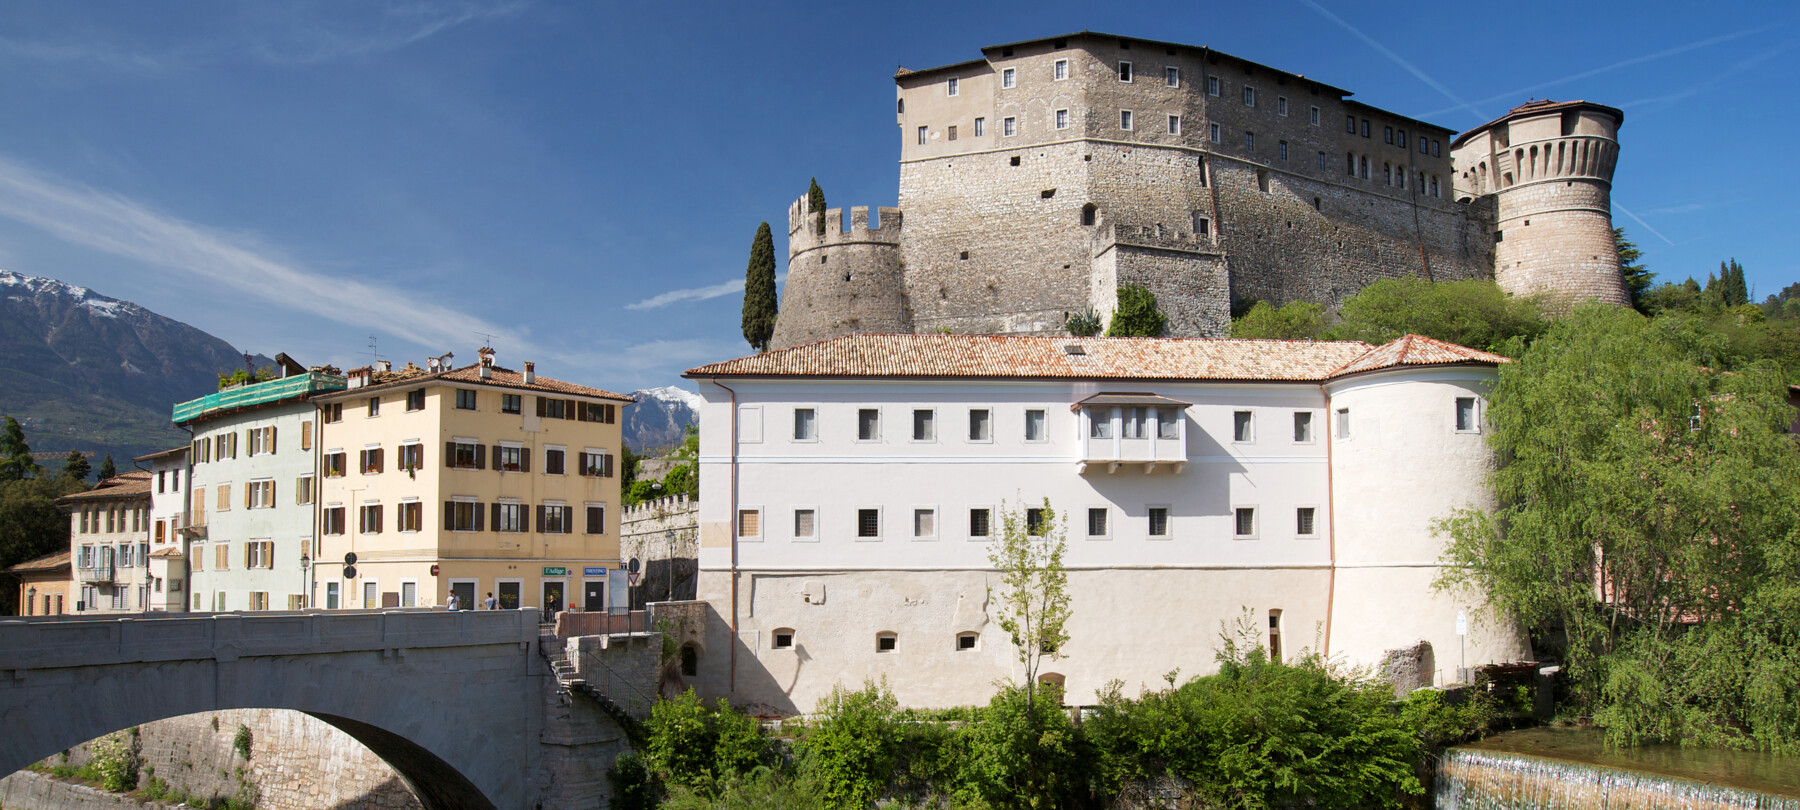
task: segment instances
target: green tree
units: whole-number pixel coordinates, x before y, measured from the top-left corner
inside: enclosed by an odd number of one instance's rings
[[[0,570],[34,558],[69,548],[70,522],[55,504],[57,498],[86,489],[85,483],[58,476],[0,481]],[[0,588],[0,615],[17,615],[18,587],[10,583]]]
[[[1613,232],[1616,251],[1622,274],[1625,288],[1632,306],[1642,312],[1648,313],[1643,300],[1650,287],[1655,274],[1647,269],[1641,262],[1642,252],[1627,236],[1624,227],[1614,227]]]
[[[18,480],[34,476],[39,472],[39,467],[32,457],[30,448],[25,440],[22,427],[13,417],[7,416],[0,430],[0,481]]]
[[[775,329],[778,311],[775,272],[776,263],[771,230],[766,220],[760,224],[755,235],[747,267],[742,312],[742,330],[745,338],[752,348],[759,352],[766,351]]]
[[[1126,284],[1119,286],[1117,293],[1117,306],[1106,333],[1106,337],[1157,337],[1163,334],[1168,319],[1159,311],[1155,295],[1141,285]]]
[[[858,810],[872,806],[886,788],[895,765],[900,732],[893,719],[898,702],[884,684],[868,680],[862,689],[851,691],[839,685],[818,702],[816,724],[805,737],[802,767],[814,783],[820,786],[827,806],[841,810]]]
[[[825,223],[826,201],[824,193],[814,177],[811,181],[807,196],[808,201],[807,210],[808,214],[814,217],[815,229],[816,234],[823,236],[825,232]]]
[[[103,481],[113,477],[118,474],[115,464],[110,454],[104,455],[104,457],[98,472],[99,480]]]
[[[84,453],[72,449],[66,459],[61,474],[65,479],[85,483],[87,479],[92,473],[92,469]]]
[[[1043,694],[1034,699],[1029,688],[1008,685],[992,698],[971,729],[966,778],[975,793],[987,807],[1008,810],[1034,810],[1070,806],[1084,785],[1080,737],[1067,712],[1061,708],[1061,688],[1053,683],[1038,686]]]
[[[1439,282],[1410,277],[1377,281],[1344,301],[1339,312],[1340,321],[1326,333],[1331,339],[1363,341],[1380,345],[1412,332],[1459,345],[1507,355],[1516,354],[1547,326],[1536,299],[1511,297],[1490,280],[1470,280]]]
[[[998,601],[998,625],[1007,633],[1025,670],[1024,687],[1028,701],[1034,697],[1041,662],[1058,659],[1069,637],[1065,627],[1071,611],[1063,560],[1066,549],[1065,529],[1046,497],[1039,506],[1020,509],[1001,506],[1001,536],[990,547],[990,562],[1001,573],[1002,587]]]
[[[748,773],[760,762],[767,743],[756,720],[732,709],[722,697],[710,711],[690,687],[677,698],[657,701],[652,707],[643,753],[643,763],[655,778],[666,784],[685,786],[710,795],[715,794],[722,780]]]
[[[1768,361],[1733,362],[1727,341],[1696,317],[1645,318],[1630,310],[1585,305],[1555,324],[1514,363],[1503,366],[1491,399],[1489,441],[1504,464],[1492,475],[1497,510],[1462,509],[1437,524],[1447,541],[1443,587],[1471,587],[1491,598],[1500,622],[1561,629],[1568,641],[1563,657],[1576,686],[1576,698],[1621,743],[1643,739],[1692,740],[1800,751],[1800,655],[1800,590],[1790,575],[1800,564],[1800,458],[1787,431],[1792,415],[1782,374]]]
[[[1728,308],[1741,306],[1749,302],[1749,293],[1743,267],[1733,258],[1726,262],[1721,262],[1721,277],[1725,284],[1723,292],[1723,305]]]
[[[1263,301],[1256,301],[1249,310],[1232,322],[1231,333],[1232,338],[1267,339],[1317,339],[1323,337],[1327,328],[1324,306],[1314,303],[1294,300],[1278,309]]]

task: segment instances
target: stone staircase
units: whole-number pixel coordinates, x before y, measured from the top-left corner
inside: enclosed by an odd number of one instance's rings
[[[539,634],[539,651],[558,683],[561,691],[572,694],[579,694],[590,700],[609,716],[614,719],[634,742],[642,741],[644,728],[641,722],[615,701],[582,678],[574,662],[570,660],[564,640],[555,634],[553,625],[542,625]]]

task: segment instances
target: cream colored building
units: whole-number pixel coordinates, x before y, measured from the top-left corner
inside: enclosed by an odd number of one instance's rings
[[[617,530],[621,436],[617,410],[633,400],[628,396],[538,376],[529,362],[522,372],[496,366],[491,350],[484,349],[477,364],[452,369],[434,357],[425,368],[364,368],[347,371],[348,390],[314,399],[320,425],[318,527],[312,574],[313,604],[326,608],[442,606],[454,591],[464,608],[476,608],[492,592],[504,608],[547,605],[597,610],[627,603]]]
[[[191,470],[187,462],[190,446],[184,446],[133,458],[139,466],[148,466],[152,477],[150,518],[151,528],[150,561],[151,595],[150,611],[186,612],[188,608],[188,568],[182,529],[186,526],[187,500],[185,483]]]
[[[694,654],[701,692],[771,713],[808,712],[834,686],[884,678],[904,705],[939,706],[985,703],[998,681],[1022,677],[1014,649],[995,621],[1002,584],[987,555],[1004,511],[1050,500],[1066,530],[1071,640],[1041,673],[1066,684],[1070,703],[1089,705],[1113,678],[1133,692],[1177,669],[1184,678],[1214,670],[1222,624],[1249,615],[1278,657],[1311,647],[1359,664],[1379,664],[1388,651],[1428,643],[1426,676],[1439,685],[1457,680],[1459,667],[1526,658],[1525,638],[1513,627],[1483,622],[1484,599],[1431,590],[1442,547],[1430,524],[1458,507],[1492,505],[1482,413],[1501,357],[1412,335],[1380,347],[1351,342],[1073,338],[862,334],[691,369],[702,397],[699,593],[715,617]]]
[[[71,550],[74,560],[74,601],[72,613],[132,613],[150,610],[149,537],[150,533],[151,473],[131,471],[99,482],[94,489],[58,498],[57,505],[68,512],[71,525]]]

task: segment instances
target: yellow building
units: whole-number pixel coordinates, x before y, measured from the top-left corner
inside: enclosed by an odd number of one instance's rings
[[[626,577],[619,564],[619,407],[634,401],[629,396],[537,376],[530,362],[521,373],[494,365],[492,350],[483,348],[478,364],[452,369],[434,357],[423,370],[410,363],[398,371],[382,366],[348,371],[348,390],[314,398],[320,414],[318,518],[312,570],[313,604],[328,608],[442,606],[454,592],[463,608],[479,608],[491,592],[503,608],[530,606],[598,610],[625,603]]]

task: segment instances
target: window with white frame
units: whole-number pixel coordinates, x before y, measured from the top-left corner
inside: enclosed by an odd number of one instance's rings
[[[1181,134],[1181,116],[1177,115],[1168,115],[1168,133],[1177,135]]]
[[[960,84],[959,77],[950,77],[947,81],[946,87],[947,95],[953,97],[959,95],[959,88]]]
[[[1149,424],[1150,409],[1145,407],[1128,407],[1122,409],[1121,416],[1123,438],[1140,439],[1147,437]]]
[[[931,442],[936,441],[935,428],[935,411],[931,409],[914,409],[913,414],[913,423],[912,440],[916,442]]]
[[[1233,430],[1234,442],[1241,443],[1248,443],[1253,441],[1253,412],[1245,410],[1233,412]]]
[[[245,491],[246,499],[246,508],[256,509],[267,508],[273,508],[275,501],[275,482],[271,479],[254,480],[247,483]]]
[[[419,411],[425,409],[426,395],[425,389],[417,389],[412,391],[407,392],[405,400],[405,408],[408,412]]]
[[[877,633],[876,642],[876,653],[892,653],[897,651],[897,634],[891,631],[883,631]]]
[[[245,567],[252,569],[273,569],[274,545],[273,540],[254,540],[246,542],[245,559]]]
[[[404,532],[417,532],[422,530],[422,519],[423,507],[422,502],[415,499],[399,503],[397,530]]]
[[[381,505],[377,503],[362,503],[359,509],[359,532],[366,534],[376,534],[382,532],[382,524],[383,510]]]
[[[483,530],[480,504],[472,499],[468,500],[456,499],[446,503],[446,529],[453,531],[479,531]]]
[[[860,408],[857,414],[857,440],[865,442],[880,441],[880,411],[876,408]]]
[[[992,440],[992,414],[991,410],[983,408],[969,410],[969,426],[968,439],[972,442],[988,442]]]
[[[1207,94],[1211,96],[1217,96],[1221,95],[1220,84],[1220,79],[1216,76],[1207,76]]]
[[[1165,68],[1165,79],[1167,87],[1180,87],[1180,68],[1171,66]]]
[[[1057,59],[1053,64],[1053,79],[1057,81],[1068,79],[1068,59]]]
[[[573,532],[573,508],[561,502],[551,501],[538,506],[539,528],[540,533],[549,534],[568,534]]]
[[[1104,507],[1090,507],[1087,511],[1087,536],[1091,538],[1102,538],[1109,536],[1109,510]]]
[[[969,511],[969,518],[968,531],[971,539],[985,539],[991,536],[992,527],[991,522],[992,511],[991,507],[971,507]]]
[[[793,536],[797,539],[813,539],[817,537],[817,512],[816,508],[807,507],[794,509]]]
[[[1016,135],[1017,130],[1015,117],[1008,116],[1003,119],[1002,135],[1008,137]]]
[[[249,455],[256,456],[275,452],[275,427],[252,428],[246,431],[249,448]]]
[[[1057,109],[1054,114],[1054,125],[1056,129],[1066,129],[1069,125],[1069,111],[1066,109]]]
[[[1316,536],[1315,507],[1297,507],[1296,512],[1296,535],[1303,537]]]
[[[1351,435],[1350,408],[1341,408],[1336,410],[1335,417],[1334,436],[1339,439],[1349,439]]]
[[[1296,411],[1293,415],[1293,441],[1297,443],[1311,443],[1313,439],[1313,413],[1309,411]]]
[[[792,628],[778,628],[771,635],[771,647],[774,649],[790,649],[794,646],[795,632]]]
[[[1234,537],[1240,538],[1255,536],[1255,507],[1235,507],[1234,512]]]
[[[1042,442],[1047,441],[1046,421],[1046,411],[1042,409],[1027,409],[1025,413],[1025,433],[1024,440],[1028,442]]]
[[[917,129],[917,145],[926,145],[928,140],[928,128],[925,126],[919,126]]]
[[[417,606],[417,593],[418,589],[416,581],[408,580],[401,581],[400,602],[400,607],[413,607]]]
[[[739,508],[737,522],[738,529],[737,536],[744,539],[761,539],[761,510],[757,508]]]
[[[503,533],[522,533],[528,531],[526,504],[516,501],[502,501],[494,504],[491,508],[494,514],[494,530]]]
[[[1471,433],[1479,431],[1477,398],[1472,397],[1456,397],[1455,402],[1455,431],[1460,432],[1466,432]]]
[[[585,509],[585,533],[591,535],[602,535],[606,533],[606,520],[605,516],[606,506],[602,504],[589,503],[584,505]]]
[[[817,441],[816,418],[816,411],[812,408],[795,408],[793,415],[793,441]]]
[[[1169,506],[1154,505],[1147,507],[1147,535],[1152,538],[1166,538],[1170,536],[1169,513]]]
[[[914,539],[935,539],[937,536],[936,509],[927,507],[913,508],[912,530]]]
[[[1001,75],[1001,85],[1003,89],[1010,89],[1016,86],[1016,68],[1003,68]]]
[[[477,410],[477,391],[470,389],[460,389],[456,389],[455,406],[458,409],[469,410]]]
[[[981,117],[974,118],[973,133],[974,137],[985,137],[985,118]]]
[[[1134,124],[1133,111],[1129,110],[1120,110],[1120,128],[1123,130],[1132,130]]]
[[[505,472],[528,472],[527,452],[522,445],[514,443],[500,444],[495,448],[496,456],[495,463],[498,470]]]
[[[1209,141],[1215,144],[1222,144],[1222,129],[1220,123],[1209,123]]]
[[[336,505],[332,505],[323,509],[321,514],[322,522],[321,533],[325,535],[345,535],[345,507]]]
[[[1180,435],[1180,422],[1182,418],[1181,409],[1171,407],[1157,408],[1158,432],[1157,439],[1177,439]]]
[[[1130,83],[1133,79],[1133,70],[1132,63],[1128,61],[1118,61],[1118,75],[1119,81]]]
[[[415,471],[423,468],[423,443],[416,441],[399,445],[399,463],[398,470],[403,471]]]
[[[1089,437],[1095,439],[1108,439],[1113,438],[1113,427],[1110,410],[1105,408],[1091,408],[1087,410],[1089,417]]]

